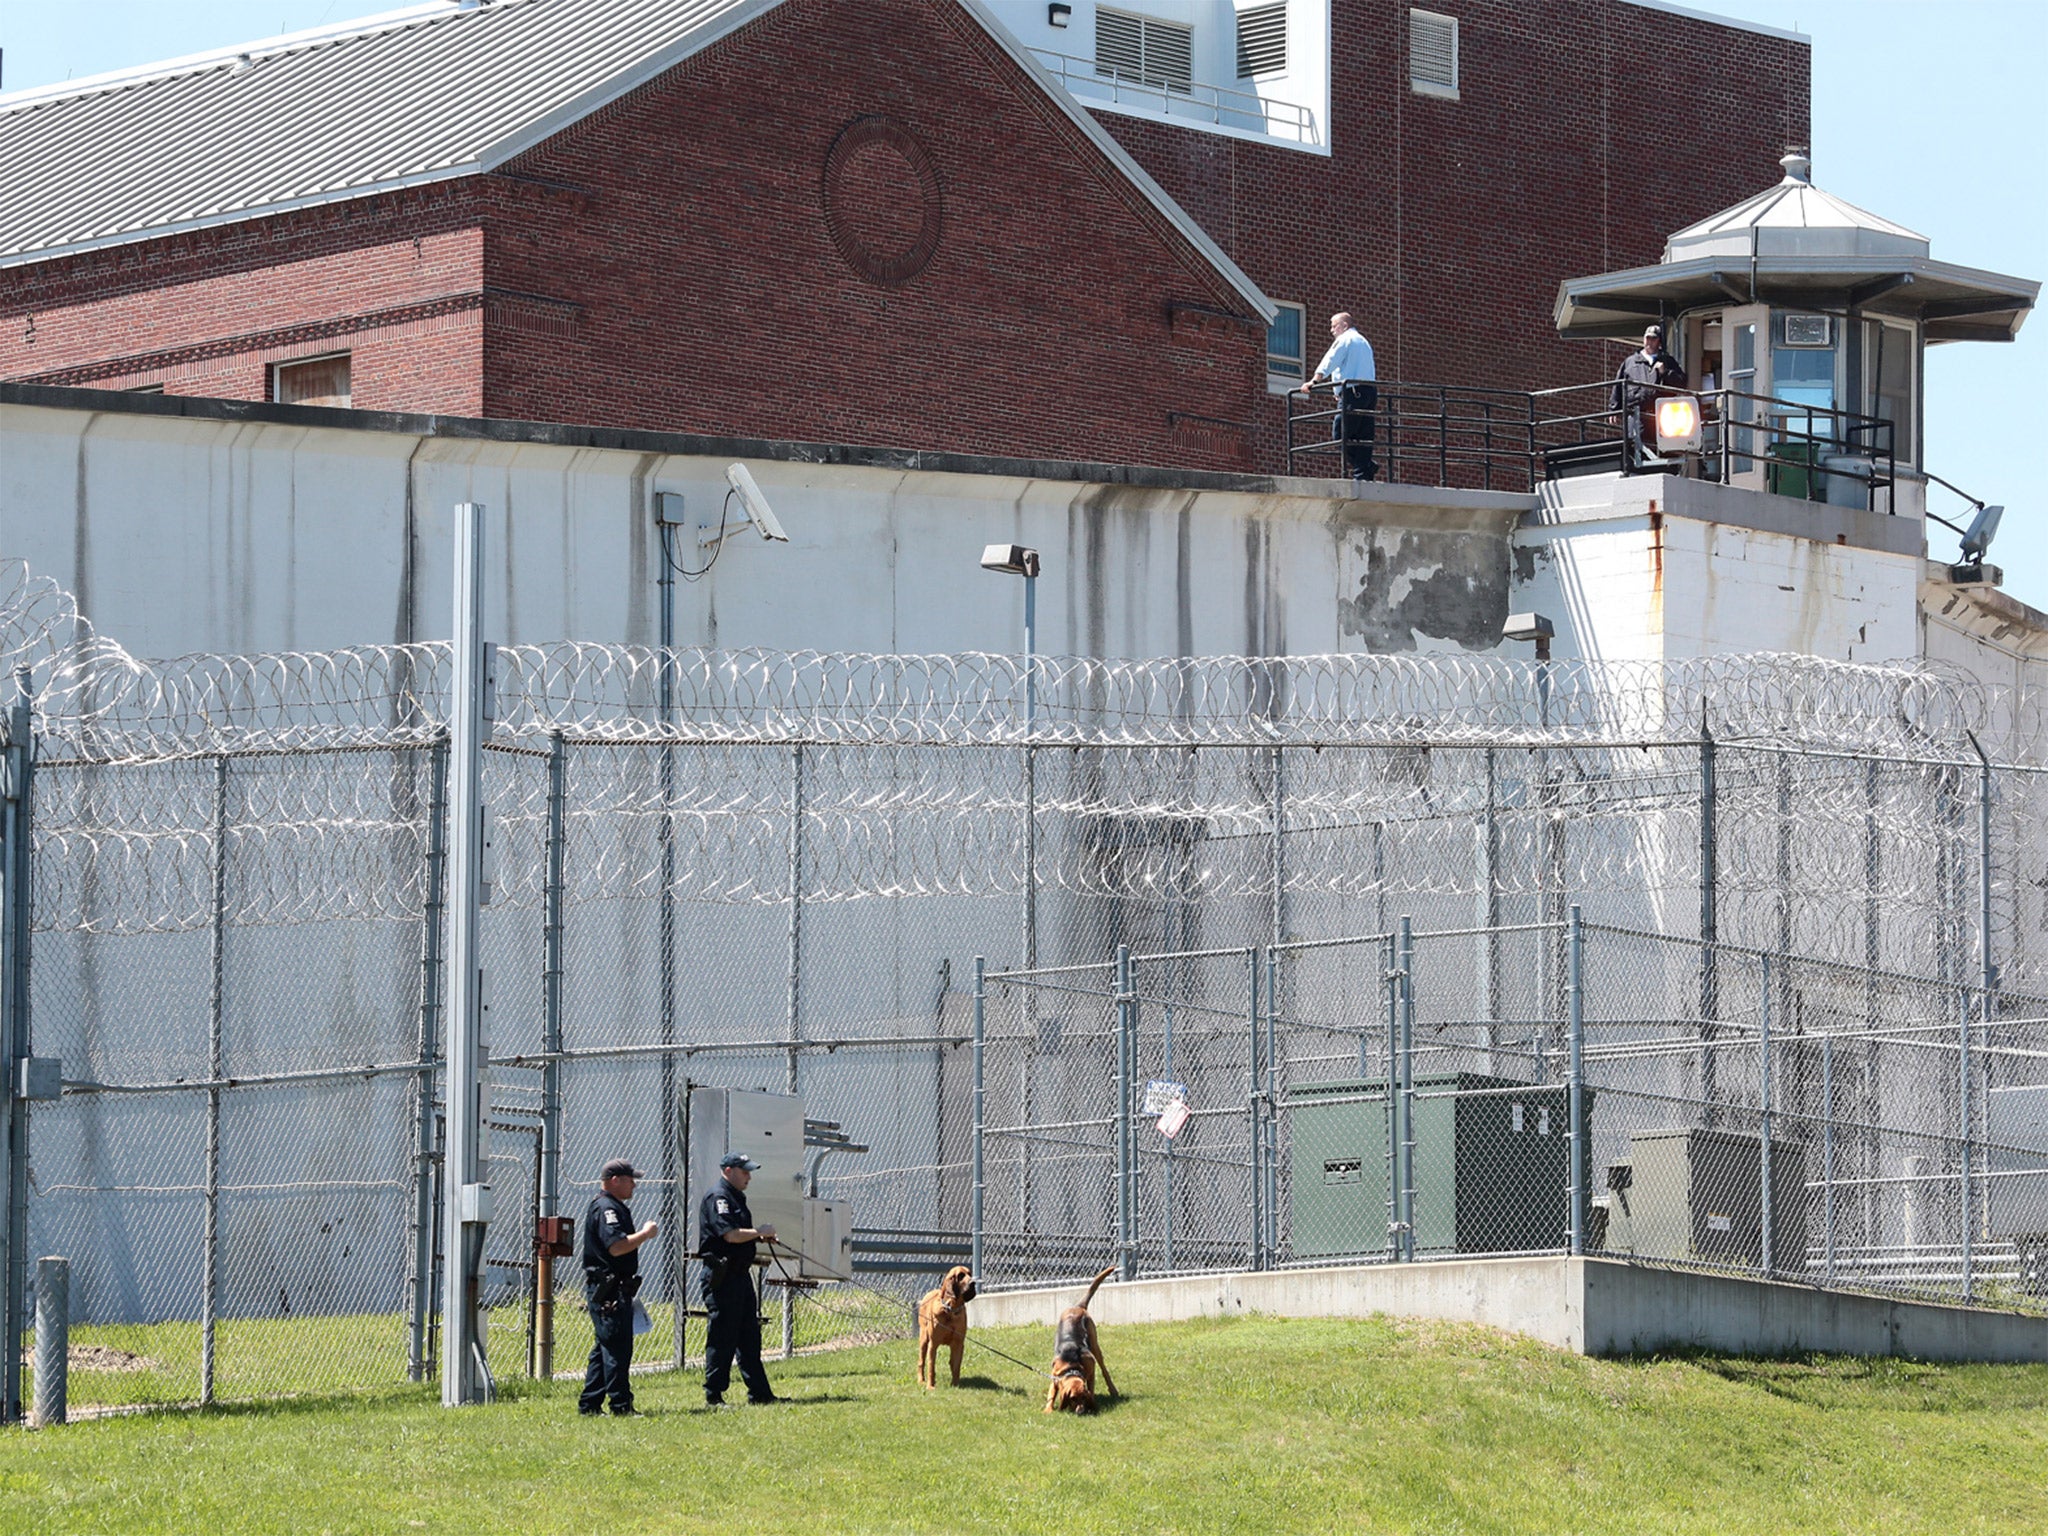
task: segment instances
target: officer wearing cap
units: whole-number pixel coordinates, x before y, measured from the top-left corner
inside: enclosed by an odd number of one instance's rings
[[[634,1415],[630,1370],[633,1348],[633,1299],[640,1285],[638,1249],[659,1233],[653,1220],[635,1229],[628,1204],[641,1174],[630,1161],[616,1158],[603,1166],[600,1193],[590,1201],[583,1223],[581,1253],[586,1282],[586,1300],[593,1324],[594,1342],[579,1403],[581,1414],[598,1415],[608,1394],[614,1416]]]
[[[1665,348],[1665,332],[1661,324],[1649,324],[1644,330],[1641,349],[1623,360],[1612,386],[1612,408],[1624,414],[1624,433],[1631,447],[1641,452],[1646,444],[1654,452],[1656,400],[1668,392],[1682,388],[1689,382],[1686,372]]]
[[[776,1402],[761,1360],[761,1328],[752,1276],[757,1243],[776,1241],[773,1226],[756,1227],[744,1194],[758,1163],[735,1151],[722,1158],[720,1182],[701,1200],[698,1214],[699,1257],[705,1268],[703,1294],[707,1311],[707,1343],[705,1355],[705,1394],[708,1405],[721,1405],[735,1357],[751,1403],[762,1404]]]

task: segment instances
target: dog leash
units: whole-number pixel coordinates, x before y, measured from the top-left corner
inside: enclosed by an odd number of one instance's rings
[[[970,1333],[966,1337],[967,1343],[1014,1364],[1040,1379],[1051,1381],[1055,1376],[985,1342]],[[787,1252],[799,1260],[811,1259],[823,1269],[824,1264],[799,1250],[779,1242],[770,1244],[770,1260],[780,1272],[786,1284],[794,1280],[782,1261],[782,1254]],[[869,1294],[887,1303],[894,1309],[904,1306],[904,1299],[849,1278],[840,1283]],[[852,1316],[825,1306],[814,1298],[813,1303],[834,1316],[847,1317]]]

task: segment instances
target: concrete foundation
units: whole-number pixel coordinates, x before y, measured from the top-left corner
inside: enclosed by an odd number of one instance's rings
[[[1256,1313],[1291,1317],[1361,1317],[1377,1314],[1473,1322],[1528,1336],[1555,1347],[1595,1357],[1685,1348],[1763,1356],[1811,1352],[2003,1363],[2048,1362],[2048,1317],[1828,1291],[1808,1286],[1591,1259],[1550,1256],[1204,1275],[1106,1284],[1090,1309],[1102,1327]],[[1079,1300],[1086,1283],[1041,1290],[982,1293],[971,1307],[977,1327],[1051,1325],[1061,1309]]]

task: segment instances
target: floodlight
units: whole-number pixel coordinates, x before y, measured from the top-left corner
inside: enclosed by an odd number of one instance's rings
[[[2002,518],[2003,508],[2000,504],[1979,507],[1962,539],[1961,552],[1966,563],[1981,562],[1995,536]]]
[[[1502,638],[1511,641],[1532,641],[1547,640],[1554,637],[1555,629],[1552,621],[1539,613],[1510,614],[1502,626]]]
[[[1040,570],[1040,559],[1038,551],[1026,547],[1006,544],[993,544],[985,547],[980,563],[984,568],[1001,573],[1021,575],[1030,578],[1038,577]]]
[[[1699,452],[1702,444],[1702,426],[1700,406],[1696,397],[1689,395],[1673,395],[1659,398],[1655,404],[1655,418],[1657,447],[1660,454],[1674,452]]]
[[[753,477],[743,464],[733,463],[726,469],[726,480],[739,496],[762,538],[769,541],[788,542],[788,536]]]

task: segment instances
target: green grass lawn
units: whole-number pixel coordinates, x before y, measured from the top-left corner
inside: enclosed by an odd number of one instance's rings
[[[770,1363],[787,1407],[706,1409],[690,1376],[641,1377],[642,1420],[579,1419],[570,1385],[524,1386],[495,1408],[444,1412],[424,1389],[121,1418],[0,1436],[0,1531],[29,1532],[673,1532],[712,1527],[791,1532],[1601,1532],[2039,1532],[2048,1529],[2048,1367],[1932,1366],[1899,1361],[1675,1359],[1592,1362],[1478,1328],[1409,1322],[1265,1319],[1121,1328],[1103,1317],[1104,1349],[1125,1396],[1092,1420],[1040,1414],[1041,1383],[1018,1367],[971,1347],[962,1390],[919,1391],[908,1341]],[[1027,1360],[1048,1351],[1049,1329],[977,1334]]]

